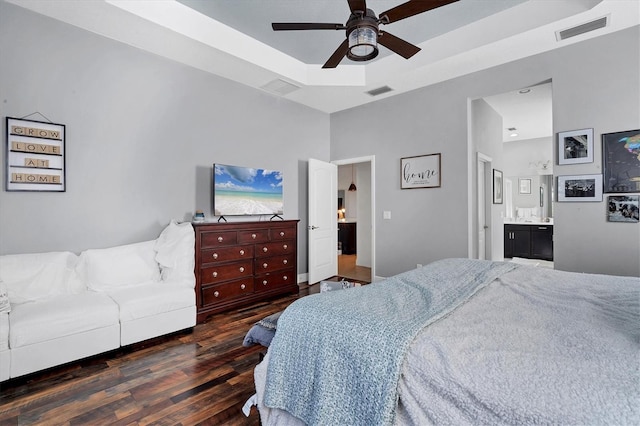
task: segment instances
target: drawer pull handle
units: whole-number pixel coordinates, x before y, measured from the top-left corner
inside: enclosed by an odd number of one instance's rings
[[[245,284],[241,284],[240,288],[243,290],[247,287],[246,286]]]
[[[288,245],[286,244],[284,244],[283,247],[285,250],[288,249]]]
[[[244,267],[240,267],[239,270],[240,272],[244,272],[245,270],[245,268]]]
[[[215,279],[218,275],[218,274],[215,270],[212,274],[212,275]]]
[[[212,259],[217,259],[218,258],[218,254],[217,253],[213,253],[212,257],[214,258]]]
[[[256,239],[257,235],[255,233],[251,235],[252,239]]]
[[[267,280],[263,280],[262,284],[266,286],[268,283],[268,281]]]
[[[264,267],[265,269],[269,266],[268,265],[267,263],[263,263],[262,267],[263,265],[263,269]]]
[[[244,250],[240,250],[239,254],[242,255],[246,254],[245,253],[245,251]]]
[[[222,242],[223,241],[223,237],[221,236],[220,236],[217,238],[218,242]]]
[[[284,281],[288,280],[288,276],[284,275],[283,278]]]
[[[287,258],[286,260],[285,258],[283,261],[283,265],[284,263],[286,265],[288,262]]]
[[[285,233],[284,231],[281,231],[279,235],[282,237],[284,237]]]
[[[219,297],[219,292],[217,291],[214,292],[214,297],[217,297],[215,298]]]
[[[265,254],[268,250],[268,248],[267,247],[263,247],[263,252],[265,252]]]

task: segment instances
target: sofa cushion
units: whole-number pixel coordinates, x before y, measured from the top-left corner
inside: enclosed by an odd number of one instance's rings
[[[79,258],[72,252],[49,252],[45,253],[6,255],[0,256],[0,278],[6,286],[11,303],[14,304],[37,300],[63,294],[74,294],[86,291],[86,286],[78,278],[74,269]]]
[[[9,342],[11,348],[15,348],[101,328],[120,323],[118,321],[118,305],[106,294],[87,291],[79,294],[52,297],[48,299],[14,306],[9,316],[10,330]]]
[[[90,289],[97,291],[107,291],[122,287],[133,286],[160,280],[160,272],[158,264],[155,260],[155,240],[103,249],[90,249],[81,253],[78,268],[79,274],[85,281]]]
[[[123,288],[109,292],[109,294],[118,305],[120,310],[120,318],[121,322],[130,321],[188,307],[195,306],[195,292],[193,289],[177,285],[169,285],[161,283],[156,283],[128,288]]]
[[[155,248],[157,253],[155,259],[160,264],[162,280],[176,282],[193,288],[195,285],[194,269],[195,263],[194,251],[195,239],[193,227],[190,222],[178,223],[173,219],[169,224],[162,232],[156,241]]]
[[[7,350],[9,349],[8,341],[9,337],[9,314],[5,312],[6,313],[0,313],[0,351]]]

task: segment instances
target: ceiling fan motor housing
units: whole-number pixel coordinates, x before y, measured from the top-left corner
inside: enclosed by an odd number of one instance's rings
[[[346,32],[349,43],[349,49],[346,56],[351,60],[356,61],[367,61],[376,57],[379,53],[377,45],[378,27],[378,20],[376,15],[371,9],[367,9],[364,15],[361,11],[357,11],[351,14],[346,24]]]

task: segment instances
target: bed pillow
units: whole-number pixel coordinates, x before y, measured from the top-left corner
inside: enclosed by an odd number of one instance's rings
[[[155,240],[143,242],[103,249],[90,249],[81,253],[78,268],[80,276],[84,278],[89,288],[95,291],[106,291],[153,282],[157,282],[161,279],[159,266],[155,259]]]

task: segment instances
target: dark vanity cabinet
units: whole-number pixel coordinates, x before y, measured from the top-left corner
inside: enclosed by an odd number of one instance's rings
[[[533,224],[529,225],[511,224],[504,224],[504,257],[509,258],[518,257],[553,261],[553,225],[541,225]]]
[[[338,222],[338,240],[341,244],[342,254],[356,254],[357,250],[356,243],[356,222]]]

